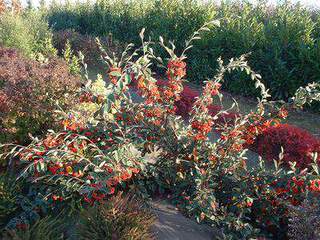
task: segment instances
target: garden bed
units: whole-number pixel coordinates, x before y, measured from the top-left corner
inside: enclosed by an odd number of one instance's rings
[[[109,42],[96,40],[96,46],[89,35],[83,38],[95,59],[98,49],[105,66],[101,69],[101,75],[88,75],[85,55],[74,55],[71,42],[66,41],[66,47],[61,53],[64,59],[42,53],[24,55],[5,48],[1,49],[0,60],[1,67],[0,98],[2,111],[0,116],[1,132],[0,156],[1,162],[0,187],[0,236],[4,239],[22,238],[39,240],[78,239],[119,239],[128,240],[152,239],[156,230],[162,238],[202,237],[206,239],[211,235],[229,239],[318,239],[320,226],[318,219],[320,215],[320,142],[315,136],[299,128],[283,123],[291,109],[299,109],[320,100],[320,84],[311,83],[296,90],[288,102],[273,101],[260,75],[250,67],[247,54],[225,61],[219,58],[216,63],[217,68],[212,77],[205,81],[201,92],[187,84],[188,56],[195,53],[192,47],[214,29],[220,29],[220,21],[209,21],[202,26],[185,42],[171,43],[161,37],[158,42],[146,40],[144,28],[138,36],[141,46],[127,45],[119,58],[105,49]],[[223,88],[232,73],[241,74],[253,87],[260,97],[248,112],[248,99],[244,101],[245,108],[226,108],[230,103],[230,96],[223,100]],[[21,14],[15,3],[9,14],[14,22],[13,14]],[[263,157],[253,153],[249,149],[257,150]],[[160,204],[151,199],[161,199]],[[156,223],[154,214],[159,214]],[[166,58],[159,57],[165,52]],[[180,51],[183,44],[186,50]],[[80,37],[73,32],[72,36]]]

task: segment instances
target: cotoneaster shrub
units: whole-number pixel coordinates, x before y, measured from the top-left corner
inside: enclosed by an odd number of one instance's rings
[[[250,146],[253,150],[257,151],[258,154],[263,156],[270,160],[277,159],[281,151],[281,147],[286,146],[283,161],[288,163],[293,161],[293,159],[297,159],[297,166],[302,168],[312,163],[312,156],[307,153],[320,151],[319,144],[319,140],[306,131],[288,124],[281,124],[274,126],[266,126],[264,131],[259,135],[252,146]],[[180,99],[175,104],[176,110],[176,114],[185,118],[189,116],[193,105],[199,95],[199,92],[185,85],[184,88],[180,95]],[[221,115],[216,121],[230,124],[234,121],[238,114],[234,112],[230,112]],[[210,115],[215,116],[218,112],[222,110],[222,107],[217,105],[212,105],[208,107]],[[160,88],[166,85],[166,81],[158,79],[157,84]],[[284,112],[282,113],[286,115],[288,113]]]
[[[182,92],[181,93],[179,98],[175,103],[175,113],[180,116],[184,118],[188,118],[192,110],[193,105],[200,94],[200,92],[186,85],[185,85]],[[219,116],[216,120],[221,123],[231,123],[236,118],[237,114],[233,112],[229,112],[227,113],[223,113],[219,115]],[[209,112],[212,116],[216,116],[218,112],[222,110],[222,109],[223,108],[218,105],[213,104],[208,107]],[[168,83],[164,80],[157,80],[157,85],[158,85],[160,90],[161,90],[166,87]]]
[[[283,155],[284,153],[283,161],[287,164],[294,161],[297,162],[297,166],[301,168],[307,167],[313,162],[312,157],[310,153],[318,153],[318,161],[320,161],[320,140],[315,137],[311,134],[305,130],[299,128],[288,124],[280,124],[268,128],[260,135],[256,139],[254,144],[254,148],[258,153],[264,157],[269,160],[277,159],[281,151],[281,147],[284,150]]]
[[[14,160],[17,164],[10,169],[17,172],[18,178],[26,182],[30,206],[9,220],[6,228],[15,228],[18,223],[33,224],[35,220],[49,212],[58,212],[62,209],[71,209],[88,208],[106,203],[118,192],[133,189],[135,193],[147,199],[151,196],[163,196],[169,199],[188,215],[196,220],[220,228],[227,239],[245,239],[266,237],[283,238],[287,237],[288,218],[288,208],[293,205],[297,206],[309,198],[319,202],[320,185],[319,166],[314,154],[312,169],[300,170],[291,164],[289,171],[277,162],[268,169],[262,160],[248,167],[246,146],[268,127],[278,124],[286,115],[285,107],[300,106],[317,98],[319,92],[316,84],[301,88],[292,103],[274,102],[267,101],[270,96],[262,81],[262,77],[249,67],[245,56],[232,59],[226,63],[219,58],[217,73],[207,81],[200,95],[194,102],[187,120],[176,115],[176,102],[180,100],[187,72],[186,53],[192,43],[211,27],[219,25],[217,20],[203,25],[186,43],[186,49],[181,55],[176,53],[173,44],[169,47],[161,37],[158,46],[164,48],[168,55],[168,59],[157,58],[153,49],[155,43],[144,40],[144,28],[140,33],[141,47],[136,49],[130,43],[120,60],[113,56],[109,56],[100,44],[104,60],[107,66],[104,72],[110,80],[107,84],[100,75],[96,81],[88,80],[79,93],[79,102],[72,110],[64,114],[62,123],[65,129],[56,132],[50,131],[46,137],[36,139],[28,146],[14,145],[0,145],[12,151],[2,156]],[[220,90],[226,74],[233,70],[241,70],[247,73],[261,94],[257,107],[247,114],[239,114],[232,123],[221,126],[217,120],[218,115],[232,110],[223,109],[215,115],[210,114],[210,107],[218,97],[222,97]],[[162,77],[167,83],[160,88],[157,84],[157,76],[151,70],[157,63],[166,70]],[[135,81],[140,98],[132,98],[129,84]],[[220,131],[217,141],[209,141],[209,134],[214,128]]]
[[[192,106],[196,99],[199,95],[199,92],[187,86],[184,86],[182,93],[181,91],[180,99],[175,102],[176,111],[176,115],[177,114],[183,117],[188,117],[189,114],[192,108]],[[166,87],[168,83],[167,81],[163,80],[157,80],[157,84],[160,89],[162,89]]]
[[[36,136],[45,133],[47,129],[54,128],[56,120],[54,111],[58,109],[57,103],[63,109],[67,109],[74,104],[74,94],[80,85],[80,79],[70,74],[68,67],[63,60],[55,58],[50,59],[47,63],[41,63],[24,57],[14,49],[0,48],[0,98],[1,102],[0,125],[0,141],[5,142],[16,141],[21,143],[25,143],[29,141],[28,133]]]

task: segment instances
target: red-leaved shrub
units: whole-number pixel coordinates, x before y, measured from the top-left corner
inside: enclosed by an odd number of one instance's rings
[[[70,74],[67,64],[63,60],[55,58],[50,59],[47,63],[42,63],[25,58],[14,49],[0,48],[0,142],[5,141],[16,141],[23,143],[27,141],[29,132],[34,135],[38,135],[44,132],[49,128],[53,128],[54,118],[54,111],[57,107],[57,100],[61,108],[66,109],[74,104],[75,98],[73,95],[78,88],[80,83],[80,79]]]
[[[293,161],[297,162],[297,166],[301,168],[307,167],[312,161],[311,153],[316,152],[318,153],[318,161],[320,161],[320,140],[315,137],[308,132],[304,130],[294,126],[287,124],[279,124],[279,125],[270,127],[265,130],[262,134],[258,136],[253,146],[253,148],[255,151],[269,160],[278,159],[280,151],[282,146],[284,150],[284,156],[283,161],[288,164],[291,160],[292,163]]]
[[[176,102],[176,108],[177,106],[176,114],[181,115],[179,116],[187,117],[190,111],[192,110],[192,106],[195,101],[196,97],[200,96],[199,95],[199,92],[185,85],[183,91],[180,96],[181,98],[180,100]]]

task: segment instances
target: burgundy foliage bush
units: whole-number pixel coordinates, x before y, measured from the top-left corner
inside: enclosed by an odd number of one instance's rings
[[[290,162],[296,161],[298,167],[303,168],[308,166],[312,162],[312,158],[311,153],[316,152],[318,153],[318,161],[320,161],[320,140],[318,139],[308,132],[304,130],[294,126],[287,124],[278,124],[280,125],[269,127],[262,135],[258,136],[253,146],[253,149],[268,160],[277,159],[279,158],[279,154],[282,146],[284,150],[284,156],[283,161],[288,164]]]
[[[42,63],[25,58],[14,49],[0,48],[0,142],[4,141],[17,141],[23,144],[28,138],[28,133],[35,135],[40,134],[53,127],[55,121],[54,116],[54,112],[57,108],[57,100],[62,109],[66,109],[74,104],[75,100],[74,94],[80,83],[80,79],[70,74],[67,65],[63,60],[55,58],[50,59],[47,63]]]

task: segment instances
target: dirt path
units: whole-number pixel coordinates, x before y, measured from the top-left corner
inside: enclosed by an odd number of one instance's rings
[[[154,233],[157,240],[212,240],[216,236],[221,236],[218,230],[206,225],[201,225],[190,219],[184,216],[173,206],[169,204],[164,201],[156,201],[152,203],[152,210],[157,218],[157,220],[152,229]]]

